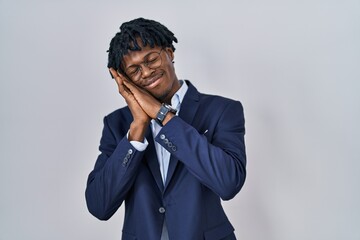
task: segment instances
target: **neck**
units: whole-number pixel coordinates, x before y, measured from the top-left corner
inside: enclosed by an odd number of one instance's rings
[[[161,99],[164,103],[171,104],[171,100],[175,93],[179,90],[181,86],[180,82],[177,78],[176,76],[174,81],[172,85],[168,94]]]

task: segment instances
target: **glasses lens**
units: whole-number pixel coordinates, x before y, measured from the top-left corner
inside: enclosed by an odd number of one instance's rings
[[[136,74],[140,72],[140,70],[139,66],[133,66],[135,67],[130,67],[125,70],[127,71],[125,71],[127,75],[132,77],[133,76],[138,75]]]
[[[161,60],[160,53],[151,53],[148,57],[147,62],[147,66],[152,69],[155,69],[161,66]]]

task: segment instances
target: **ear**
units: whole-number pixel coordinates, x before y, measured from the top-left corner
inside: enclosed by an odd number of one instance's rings
[[[174,52],[170,47],[166,47],[168,48],[165,48],[166,53],[172,62],[174,59]]]

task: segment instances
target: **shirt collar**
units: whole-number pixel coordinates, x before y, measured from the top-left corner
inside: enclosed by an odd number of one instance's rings
[[[181,86],[178,90],[173,96],[171,100],[171,106],[175,109],[177,110],[177,115],[180,109],[180,106],[188,89],[188,87],[185,81],[181,80],[179,80]]]

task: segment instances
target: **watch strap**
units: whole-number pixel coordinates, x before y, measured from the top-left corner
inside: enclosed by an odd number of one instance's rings
[[[176,114],[176,110],[171,107],[170,105],[163,103],[160,108],[159,112],[158,112],[156,117],[155,120],[160,126],[163,126],[163,122],[165,118],[169,111],[170,112],[174,114]]]

